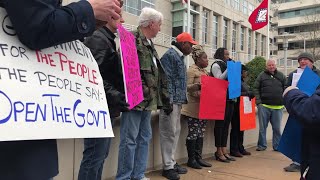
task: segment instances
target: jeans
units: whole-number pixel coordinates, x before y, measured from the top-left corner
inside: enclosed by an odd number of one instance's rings
[[[110,147],[111,142],[111,138],[85,138],[84,141],[84,145],[83,158],[81,162],[80,168],[78,176],[78,180],[101,180],[104,162],[108,155]],[[113,120],[111,120],[111,123],[113,123]]]
[[[162,157],[163,169],[166,170],[173,169],[176,162],[174,157],[181,130],[181,123],[180,121],[182,104],[173,104],[173,111],[168,115],[163,111],[165,110],[160,110],[159,121],[160,142],[161,152]]]
[[[260,104],[258,107],[259,128],[259,132],[258,147],[259,148],[267,149],[266,131],[268,126],[269,120],[271,124],[273,132],[272,144],[274,150],[277,150],[281,136],[281,124],[283,112],[283,109],[272,109],[265,107],[264,106]]]
[[[144,173],[146,169],[148,160],[148,150],[149,142],[152,136],[151,123],[151,111],[133,111],[123,112],[120,121],[120,140],[118,162],[118,167],[117,171],[116,180],[144,179]]]

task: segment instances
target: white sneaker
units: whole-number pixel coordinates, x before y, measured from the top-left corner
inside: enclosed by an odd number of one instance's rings
[[[140,180],[150,180],[150,178],[145,177]]]

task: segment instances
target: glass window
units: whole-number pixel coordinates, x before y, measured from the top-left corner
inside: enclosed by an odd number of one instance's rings
[[[192,14],[192,12],[190,16],[191,18],[191,22],[190,33],[195,40],[196,34],[196,14]]]
[[[244,49],[244,27],[241,27],[241,31],[240,40],[240,48],[242,52]]]
[[[234,9],[239,10],[240,10],[240,0],[234,0]]]
[[[249,2],[248,9],[248,13],[249,15],[253,12],[254,8],[254,6],[250,3]]]
[[[216,49],[218,48],[217,44],[218,46],[218,16],[214,15],[213,16],[213,34],[212,32],[213,36],[213,42],[212,40],[213,47],[211,48]]]
[[[255,33],[255,55],[257,55],[258,49],[258,35],[259,34]]]
[[[202,14],[202,44],[208,44],[208,20],[209,12],[206,10],[204,10]]]
[[[223,21],[224,21],[224,25],[223,36],[223,47],[226,48],[227,46],[227,38],[228,26],[228,22],[225,18]]]
[[[125,11],[131,14],[138,15],[136,16],[140,15],[141,11],[144,7],[149,7],[154,8],[155,6],[155,0],[124,0],[124,11]]]
[[[236,36],[237,32],[236,34],[237,29],[236,31],[237,24],[233,23],[232,36],[232,52],[235,52],[236,50],[236,40],[237,38]]]
[[[261,56],[264,56],[265,54],[266,49],[265,46],[265,41],[266,37],[264,36],[262,36],[261,39]]]
[[[243,0],[242,9],[243,13],[247,15],[248,13],[248,2],[245,0]]]

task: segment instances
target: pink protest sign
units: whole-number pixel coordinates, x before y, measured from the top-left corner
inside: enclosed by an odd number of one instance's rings
[[[118,25],[118,33],[120,41],[121,58],[124,82],[125,89],[126,99],[129,105],[129,109],[133,108],[141,102],[143,101],[144,97],[143,98],[142,83],[140,73],[140,68],[139,63],[136,46],[135,42],[135,38],[133,34],[124,29],[122,25]]]

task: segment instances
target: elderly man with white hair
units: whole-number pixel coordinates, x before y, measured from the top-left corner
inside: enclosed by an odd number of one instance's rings
[[[254,87],[254,93],[256,97],[256,103],[258,107],[259,129],[259,137],[257,145],[257,151],[262,151],[266,150],[267,146],[266,135],[266,130],[268,126],[269,120],[271,124],[273,132],[272,144],[275,151],[278,151],[278,146],[281,136],[281,122],[283,114],[283,105],[282,94],[286,85],[286,78],[284,74],[277,70],[275,60],[269,59],[266,63],[266,70],[260,73],[255,82]]]
[[[132,179],[136,180],[147,179],[144,174],[147,166],[148,158],[148,150],[149,142],[152,136],[151,122],[151,111],[154,111],[162,107],[164,108],[169,106],[169,99],[167,87],[167,78],[161,64],[153,43],[151,39],[155,37],[160,30],[160,27],[164,16],[159,12],[151,8],[143,8],[139,18],[139,25],[134,34],[136,38],[136,44],[140,67],[143,90],[144,100],[130,111],[122,113],[120,123],[120,140],[118,162],[118,168],[116,178],[118,180],[128,180]]]

